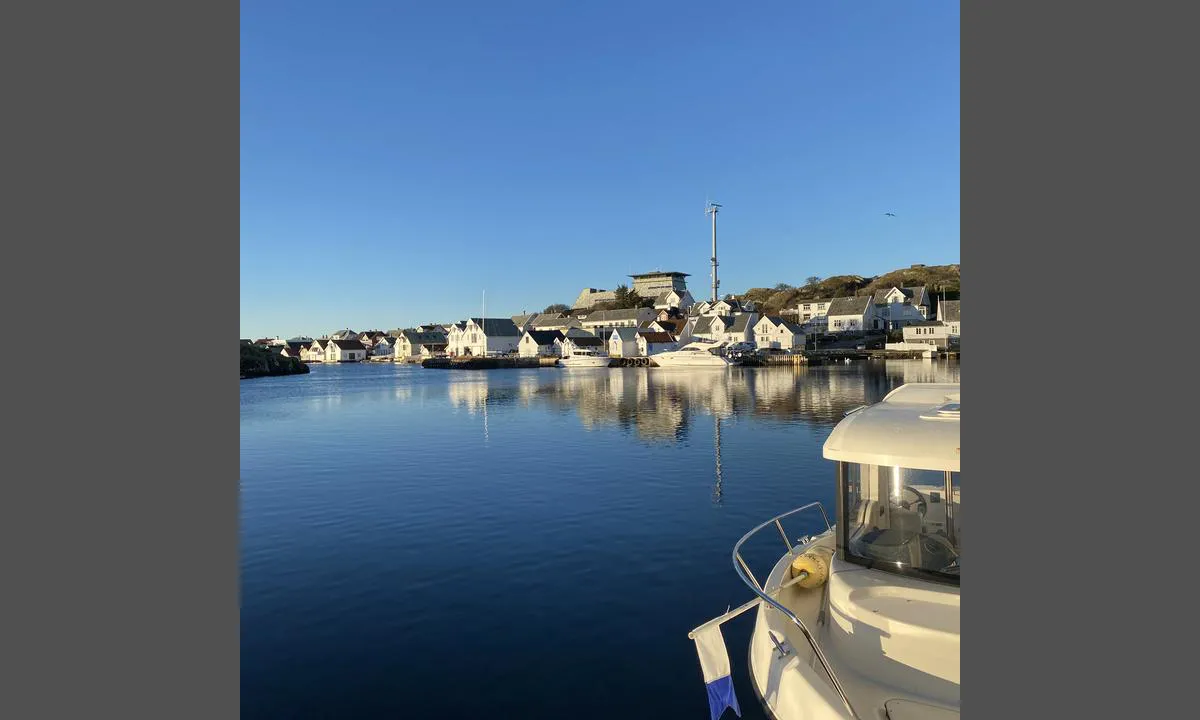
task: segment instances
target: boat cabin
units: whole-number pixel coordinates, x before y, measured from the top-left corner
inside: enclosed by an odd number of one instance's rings
[[[954,384],[913,384],[900,387],[876,405],[853,411],[837,426],[825,444],[825,457],[837,462],[837,555],[842,561],[940,583],[958,585],[961,547],[960,424],[959,386]]]

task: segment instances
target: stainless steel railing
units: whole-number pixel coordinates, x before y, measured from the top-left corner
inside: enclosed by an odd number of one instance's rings
[[[853,718],[859,717],[853,708],[841,684],[813,635],[802,621],[790,610],[764,591],[763,586],[758,582],[741,554],[741,548],[747,540],[769,525],[774,525],[779,532],[789,553],[795,548],[784,529],[781,521],[787,517],[815,507],[819,509],[826,525],[826,533],[833,531],[827,514],[820,502],[813,502],[778,515],[760,524],[745,534],[734,546],[732,556],[735,570],[744,583],[764,602],[784,615],[799,629],[810,645],[841,699]]]

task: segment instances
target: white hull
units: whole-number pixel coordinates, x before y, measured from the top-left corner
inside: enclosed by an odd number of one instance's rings
[[[711,353],[711,348],[718,346],[692,343],[679,350],[664,352],[649,356],[659,368],[728,368],[733,364],[728,358]]]
[[[778,588],[788,575],[792,558],[815,545],[833,546],[833,534],[827,534],[781,558],[763,588],[796,614],[812,632],[861,717],[893,717],[945,720],[959,717],[959,588],[940,588],[834,560],[828,588],[807,590],[798,587]],[[749,670],[757,696],[777,720],[850,717],[802,633],[783,614],[763,603],[759,606],[749,652]],[[787,655],[781,658],[770,636],[786,639]]]
[[[561,358],[557,361],[559,365],[566,368],[608,368],[610,363],[610,358],[606,356],[570,356]]]

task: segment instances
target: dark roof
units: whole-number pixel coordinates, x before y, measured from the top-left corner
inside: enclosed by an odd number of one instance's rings
[[[536,317],[536,313],[532,314],[515,315],[511,317],[512,322],[519,327],[523,326],[528,322]]]
[[[656,271],[652,272],[639,274],[633,274],[628,277],[634,278],[659,277],[669,276],[670,277],[686,277],[690,274],[674,271]]]
[[[659,325],[665,328],[669,328],[669,332],[676,334],[680,333],[688,320],[680,318],[681,319],[658,320]]]
[[[528,330],[526,332],[536,344],[540,346],[553,344],[556,339],[560,339],[564,337],[560,331],[554,330]]]
[[[595,311],[588,314],[585,319],[588,322],[600,322],[613,321],[636,320],[640,313],[646,308],[629,308],[625,309],[621,309],[602,311]]]
[[[471,318],[471,321],[483,329],[484,334],[488,336],[520,336],[520,331],[510,318]]]
[[[356,338],[354,339],[333,339],[332,341],[338,348],[349,350],[366,350],[365,346]]]
[[[639,330],[638,333],[647,343],[670,343],[675,341],[674,337],[669,333],[643,330]]]
[[[569,339],[575,346],[580,347],[601,346],[605,343],[599,338],[594,336],[589,335],[587,336],[571,336]]]
[[[911,322],[906,324],[906,327],[936,327],[946,325],[942,321],[935,320],[931,321],[925,321]]]
[[[736,332],[741,332],[745,331],[752,317],[751,313],[739,314],[741,315],[734,316],[732,324],[729,328],[729,331]]]
[[[314,340],[311,347],[314,348],[324,350],[330,341],[326,339],[318,339]]]
[[[828,316],[851,315],[863,315],[873,302],[873,296],[858,296],[856,297],[844,297],[836,298],[831,302],[827,312]]]
[[[943,321],[948,322],[961,322],[960,317],[960,300],[942,301],[940,305],[939,312]]]
[[[903,288],[910,296],[916,300],[919,300],[926,295],[926,290],[925,286],[916,286],[914,287],[909,287]]]
[[[896,287],[883,290],[876,290],[873,297],[876,304],[883,304],[885,296],[890,293],[893,289],[898,289],[905,296],[905,302],[911,304],[915,301],[919,301],[925,294],[925,286],[917,286],[915,287]]]
[[[437,331],[423,332],[412,330],[404,330],[403,335],[411,345],[426,345],[447,344],[447,338],[445,334]]]
[[[286,340],[286,346],[295,349],[299,349],[307,346],[311,344],[311,342],[307,342],[295,340]]]
[[[786,320],[782,320],[781,323],[785,328],[793,333],[798,334],[803,334],[803,328],[801,325],[791,321]]]

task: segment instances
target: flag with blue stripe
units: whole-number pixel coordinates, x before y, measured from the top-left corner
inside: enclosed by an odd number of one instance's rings
[[[704,680],[706,685],[710,709],[711,720],[718,720],[727,708],[732,708],[737,716],[741,717],[740,709],[734,690],[726,647],[719,624],[715,624],[694,633],[694,639]]]

